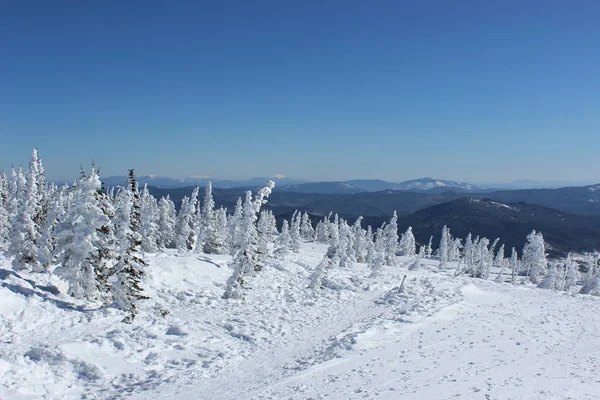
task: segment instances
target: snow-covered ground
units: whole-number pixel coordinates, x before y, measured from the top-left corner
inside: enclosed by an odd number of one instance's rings
[[[142,302],[140,314],[132,325],[121,323],[124,314],[114,309],[77,302],[62,293],[65,284],[50,275],[13,273],[8,260],[0,258],[0,399],[237,399],[600,399],[600,298],[547,291],[530,286],[503,284],[454,275],[453,268],[440,272],[435,261],[425,259],[423,269],[411,272],[406,267],[412,259],[400,257],[400,267],[385,266],[380,277],[372,278],[365,264],[329,270],[322,290],[307,289],[312,272],[325,253],[326,245],[303,244],[300,254],[289,254],[285,262],[270,260],[270,265],[247,282],[245,300],[222,300],[226,278],[230,277],[229,257],[171,253],[147,256],[150,271],[145,290],[151,299]],[[399,290],[403,275],[407,275],[404,290]]]

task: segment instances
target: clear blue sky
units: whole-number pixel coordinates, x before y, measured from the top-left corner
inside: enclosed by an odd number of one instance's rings
[[[119,175],[134,167],[139,173],[172,176],[206,175],[217,178],[240,178],[278,174],[313,180],[376,178],[396,181],[425,176],[476,182],[528,179],[600,180],[600,1],[444,1],[281,1],[122,1],[0,0],[0,169],[27,162],[32,147],[38,146],[50,179],[77,177],[80,164],[89,165],[92,158],[102,166],[103,175]]]

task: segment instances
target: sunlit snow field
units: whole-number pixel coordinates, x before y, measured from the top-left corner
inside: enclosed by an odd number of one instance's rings
[[[53,275],[16,273],[10,269],[10,260],[0,258],[0,399],[13,399],[301,399],[599,399],[600,395],[600,298],[539,289],[530,285],[510,285],[508,275],[502,284],[455,274],[455,263],[441,272],[435,260],[424,260],[421,270],[408,271],[412,258],[400,257],[400,267],[385,266],[381,277],[371,278],[366,264],[327,270],[322,289],[309,289],[310,276],[328,248],[325,244],[303,243],[300,253],[287,255],[285,261],[270,259],[266,268],[247,281],[244,300],[222,299],[225,282],[231,273],[226,256],[170,252],[146,256],[150,270],[144,288],[151,299],[140,302],[140,313],[132,325],[120,323],[124,314],[118,310],[77,301],[63,294],[65,284]],[[399,289],[404,274],[406,278],[404,290]]]

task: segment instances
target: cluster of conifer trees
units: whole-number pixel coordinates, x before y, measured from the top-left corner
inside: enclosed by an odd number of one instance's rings
[[[69,283],[68,294],[76,298],[111,304],[127,312],[126,322],[135,317],[137,300],[145,298],[142,288],[146,265],[143,255],[170,249],[211,254],[229,254],[233,256],[231,276],[227,283],[223,298],[242,298],[246,280],[261,271],[267,264],[267,258],[282,259],[292,253],[298,253],[302,242],[314,241],[328,244],[329,248],[323,260],[315,269],[309,287],[320,288],[329,268],[350,268],[355,263],[368,263],[372,277],[379,276],[384,265],[399,267],[397,255],[413,257],[408,269],[419,269],[424,258],[437,258],[442,269],[450,262],[458,261],[457,274],[465,273],[478,278],[489,279],[492,266],[500,267],[502,271],[496,279],[501,282],[505,269],[509,269],[512,283],[516,283],[519,275],[526,276],[526,280],[543,288],[566,291],[578,281],[578,271],[570,256],[563,262],[548,262],[542,234],[534,231],[529,235],[520,260],[514,247],[508,260],[503,245],[496,251],[499,242],[468,235],[464,242],[451,236],[448,228],[444,226],[438,248],[433,250],[433,236],[426,245],[417,246],[411,227],[399,237],[396,212],[388,222],[376,229],[362,227],[362,217],[351,224],[336,215],[325,217],[314,226],[307,212],[295,212],[290,221],[284,221],[279,232],[273,212],[262,209],[275,185],[271,180],[254,195],[248,191],[244,200],[240,198],[231,214],[224,208],[215,208],[210,182],[205,189],[203,201],[199,200],[200,188],[196,187],[189,197],[185,197],[178,212],[169,197],[155,199],[145,187],[139,191],[133,170],[130,170],[126,187],[104,189],[97,171],[85,172],[73,184],[60,187],[47,183],[42,162],[34,148],[28,171],[13,169],[11,175],[0,174],[0,250],[11,256],[14,270],[55,273]],[[582,293],[600,294],[600,274],[595,256],[590,256]]]

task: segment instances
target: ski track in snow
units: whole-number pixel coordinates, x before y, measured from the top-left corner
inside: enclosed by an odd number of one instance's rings
[[[227,264],[230,257],[172,253],[149,256],[151,276],[146,284],[152,299],[142,303],[140,315],[133,325],[119,323],[124,315],[111,308],[95,308],[58,293],[62,283],[54,278],[11,273],[8,260],[0,260],[0,399],[226,399],[600,399],[599,356],[600,298],[552,292],[526,286],[505,285],[461,276],[453,278],[453,270],[439,272],[435,261],[425,260],[422,270],[406,271],[411,259],[402,257],[402,267],[385,267],[382,276],[373,280],[364,264],[328,270],[327,288],[314,292],[306,287],[327,246],[305,243],[300,254],[289,254],[284,262],[276,261],[248,281],[245,300],[222,300],[225,279],[231,274]],[[403,276],[407,275],[404,292],[398,290]]]

